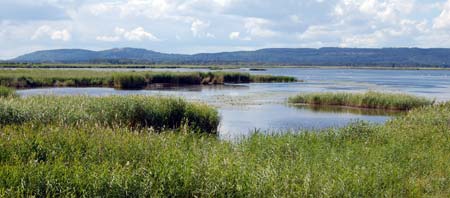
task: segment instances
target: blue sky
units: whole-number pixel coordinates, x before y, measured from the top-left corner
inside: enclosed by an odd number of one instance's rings
[[[188,53],[246,50],[274,47],[411,47],[450,47],[450,0],[275,0],[108,0],[104,1],[94,0],[0,0],[0,59],[8,59],[21,54],[38,50],[65,48],[80,48],[98,50],[120,47],[136,47],[171,53]]]

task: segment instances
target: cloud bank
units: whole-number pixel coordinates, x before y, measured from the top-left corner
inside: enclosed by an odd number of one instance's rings
[[[113,0],[16,0],[7,2],[0,2],[0,42],[7,50],[0,51],[0,59],[7,59],[33,50],[63,48],[86,48],[95,50],[116,47],[140,47],[164,52],[181,53],[188,53],[242,50],[272,47],[326,47],[330,46],[351,47],[450,47],[450,0],[306,0],[302,1],[294,0]]]

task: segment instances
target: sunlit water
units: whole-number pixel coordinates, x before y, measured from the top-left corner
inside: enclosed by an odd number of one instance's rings
[[[341,69],[283,69],[273,68],[266,71],[250,71],[242,69],[232,71],[245,71],[255,74],[264,74],[293,76],[306,82],[299,83],[245,84],[240,85],[200,86],[175,87],[152,90],[139,90],[135,91],[117,90],[110,88],[51,88],[20,90],[19,93],[24,96],[44,94],[67,95],[90,95],[97,96],[138,94],[151,95],[175,96],[184,98],[190,101],[197,101],[207,103],[218,108],[221,115],[220,137],[224,139],[238,138],[247,135],[256,130],[265,131],[269,133],[274,133],[285,131],[312,129],[319,129],[344,126],[351,122],[358,120],[364,120],[375,123],[382,123],[399,113],[370,110],[345,109],[333,108],[322,108],[303,106],[293,106],[286,103],[287,98],[299,93],[316,92],[326,92],[330,91],[337,92],[343,91],[348,92],[363,92],[369,90],[385,92],[399,92],[428,97],[440,101],[450,100],[450,71],[419,70],[369,70]],[[157,69],[167,71],[172,71],[175,69]],[[182,71],[199,71],[188,69],[182,69]]]

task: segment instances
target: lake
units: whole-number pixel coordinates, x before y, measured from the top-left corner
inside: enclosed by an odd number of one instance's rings
[[[437,101],[450,101],[450,70],[395,70],[341,69],[289,68],[270,68],[264,71],[250,71],[246,69],[234,69],[226,71],[248,72],[252,74],[263,74],[293,76],[306,82],[290,83],[266,83],[201,86],[170,87],[148,90],[117,90],[110,88],[47,88],[19,90],[18,93],[25,96],[44,94],[67,95],[89,95],[96,96],[137,94],[150,95],[177,96],[188,100],[207,103],[218,108],[222,118],[219,131],[220,139],[233,139],[246,136],[257,130],[269,133],[276,133],[282,131],[289,131],[313,129],[319,129],[344,126],[357,120],[363,120],[375,123],[382,123],[394,116],[402,113],[384,111],[343,108],[299,106],[288,105],[286,101],[288,97],[299,93],[314,92],[363,92],[370,90],[385,92],[401,92],[431,98]],[[138,71],[146,70],[169,71],[209,71],[205,69],[132,69]],[[122,69],[94,69],[98,70],[126,70]]]

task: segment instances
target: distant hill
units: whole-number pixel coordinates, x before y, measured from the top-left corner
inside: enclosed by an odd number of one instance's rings
[[[42,63],[110,63],[114,64],[125,63],[135,63],[139,64],[150,63],[185,64],[262,64],[296,65],[341,66],[389,66],[387,67],[415,66],[428,67],[426,66],[443,67],[450,67],[450,49],[444,48],[433,48],[429,49],[413,48],[382,48],[378,49],[370,48],[322,48],[318,49],[306,48],[282,48],[264,49],[253,51],[245,51],[214,53],[205,53],[190,55],[161,53],[149,50],[132,48],[117,48],[103,51],[94,51],[78,49],[66,49],[39,51],[23,55],[11,60],[13,62]]]

